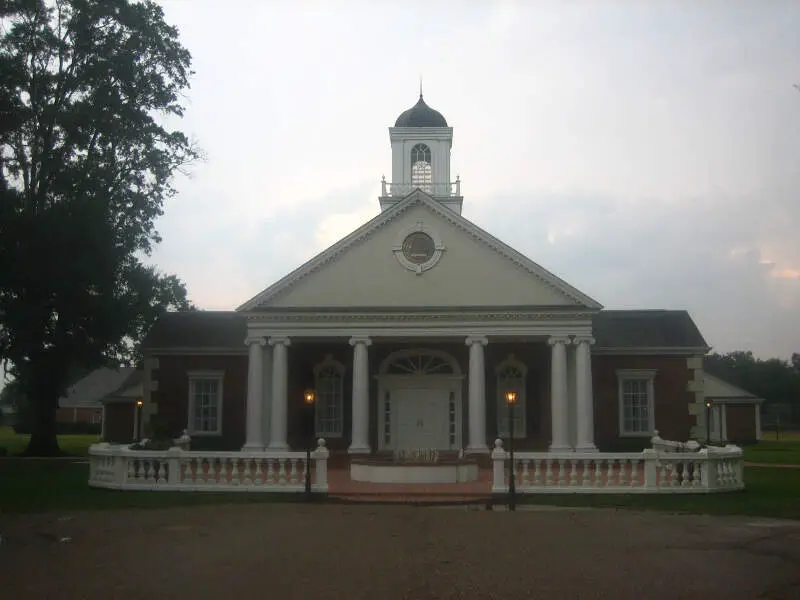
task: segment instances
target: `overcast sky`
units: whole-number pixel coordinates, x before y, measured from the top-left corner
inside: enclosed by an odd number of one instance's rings
[[[454,131],[452,174],[461,174],[465,216],[610,308],[687,308],[715,350],[752,349],[757,355],[786,357],[800,349],[800,172],[800,94],[792,85],[800,82],[800,3],[793,1],[534,1],[392,1],[163,0],[167,20],[178,27],[196,70],[181,128],[200,143],[209,159],[177,182],[180,194],[168,203],[157,227],[165,239],[152,258],[162,269],[182,276],[196,305],[205,309],[232,309],[377,214],[381,174],[391,178],[388,126],[417,100],[420,73],[427,103],[444,114]]]

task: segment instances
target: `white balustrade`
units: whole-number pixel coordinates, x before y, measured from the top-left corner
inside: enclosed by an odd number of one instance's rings
[[[133,450],[126,446],[113,446],[105,443],[94,445],[89,449],[90,474],[89,483],[91,487],[131,490],[232,491],[303,492],[305,488],[305,472],[311,467],[311,492],[326,493],[328,489],[327,462],[330,454],[323,439],[318,439],[318,446],[311,454],[312,465],[306,464],[306,452],[280,451],[242,452],[186,451],[176,446],[165,451]]]
[[[406,196],[419,188],[423,191],[431,195],[441,197],[461,197],[461,181],[440,183],[425,183],[421,184],[399,183],[389,183],[382,179],[382,197],[395,196]]]
[[[730,445],[724,448],[705,448],[696,452],[646,449],[640,453],[515,452],[513,465],[516,491],[521,494],[602,493],[624,494],[639,493],[706,493],[744,489],[743,472],[743,453],[740,448]],[[497,439],[492,453],[493,465],[492,493],[508,493],[509,456],[503,448],[501,439]]]

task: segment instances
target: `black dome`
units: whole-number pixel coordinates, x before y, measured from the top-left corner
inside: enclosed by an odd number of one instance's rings
[[[395,127],[447,127],[447,122],[441,113],[431,108],[425,103],[421,93],[418,102],[411,108],[402,113],[397,119],[395,123]]]

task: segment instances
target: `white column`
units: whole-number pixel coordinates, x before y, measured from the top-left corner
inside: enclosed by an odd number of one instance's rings
[[[291,341],[287,338],[270,338],[269,343],[273,350],[272,397],[270,426],[271,430],[269,450],[288,450],[287,435],[288,405],[288,348]]]
[[[352,418],[351,433],[351,442],[348,452],[352,454],[366,454],[370,453],[369,436],[369,383],[368,350],[371,340],[367,337],[355,337],[349,340],[353,350]]]
[[[273,347],[267,344],[263,349],[263,380],[262,385],[263,395],[263,407],[261,420],[262,434],[262,441],[266,448],[271,438],[271,431],[270,427],[272,406],[272,364]]]
[[[488,453],[488,448],[486,441],[486,413],[484,347],[488,341],[486,337],[467,337],[466,344],[469,348],[469,374],[468,407],[469,438],[466,453]]]
[[[577,436],[576,451],[583,452],[593,452],[597,451],[594,441],[594,411],[590,346],[594,343],[594,339],[589,336],[576,336],[574,340],[576,347],[575,352],[576,398]]]
[[[551,360],[551,437],[550,451],[554,452],[571,450],[568,441],[568,421],[566,351],[566,346],[569,342],[569,338],[565,336],[554,336],[547,340],[552,349]]]
[[[242,451],[262,451],[264,447],[262,431],[263,393],[263,348],[266,343],[263,337],[247,338],[245,343],[249,345],[248,378],[246,405],[246,439]]]

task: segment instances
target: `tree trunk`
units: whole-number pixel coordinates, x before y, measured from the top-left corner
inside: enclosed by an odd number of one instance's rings
[[[58,404],[58,394],[49,390],[38,390],[31,399],[32,419],[32,429],[30,441],[23,455],[28,456],[39,456],[43,457],[58,456],[63,454],[58,444],[56,424],[56,411]]]

